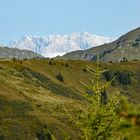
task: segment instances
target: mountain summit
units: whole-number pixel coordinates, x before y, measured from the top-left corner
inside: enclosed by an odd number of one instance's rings
[[[30,50],[34,52],[43,55],[41,56],[50,57],[61,56],[69,52],[70,52],[78,50],[85,50],[90,48],[93,47],[107,43],[114,41],[114,38],[104,37],[95,35],[85,32],[82,32],[78,33],[73,33],[70,35],[59,35],[41,36],[26,36],[22,37],[19,41],[15,41],[11,42],[9,46],[13,48],[17,48],[23,50]]]

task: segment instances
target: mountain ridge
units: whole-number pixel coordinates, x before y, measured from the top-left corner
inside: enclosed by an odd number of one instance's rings
[[[3,46],[0,46],[0,58],[3,59],[10,59],[14,58],[21,59],[31,59],[39,57],[43,57],[42,56],[31,51],[27,50],[22,50],[15,48],[11,48]]]
[[[110,43],[101,45],[96,47],[92,47],[92,48],[86,50],[76,51],[69,53],[68,53],[61,57],[56,59],[69,59],[78,60],[76,59],[85,60],[94,60],[98,57],[96,56],[99,55],[101,60],[104,61],[121,61],[124,57],[128,59],[129,60],[133,60],[137,59],[140,60],[140,27],[137,28],[123,35],[116,40]]]
[[[99,36],[85,32],[78,32],[68,35],[61,35],[59,34],[47,36],[26,36],[22,37],[19,41],[10,42],[9,47],[14,48],[30,50],[34,52],[42,55],[46,57],[54,57],[58,55],[62,56],[63,55],[69,52],[77,50],[83,50],[88,49],[92,47],[107,43],[108,43],[114,40],[114,38],[105,37]]]

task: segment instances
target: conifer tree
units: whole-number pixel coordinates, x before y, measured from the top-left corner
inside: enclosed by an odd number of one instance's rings
[[[115,78],[115,77],[110,81],[109,81],[104,84],[101,81],[101,77],[103,73],[107,71],[108,70],[100,70],[99,60],[98,58],[96,69],[91,68],[93,67],[87,66],[87,70],[93,74],[95,75],[95,80],[91,80],[91,84],[89,85],[84,84],[86,83],[81,82],[82,84],[86,86],[87,89],[91,91],[91,93],[89,94],[85,94],[86,98],[87,98],[88,102],[84,109],[82,108],[78,108],[75,110],[75,114],[77,114],[71,118],[74,123],[79,128],[80,128],[83,134],[82,139],[87,140],[101,140],[114,139],[112,140],[118,139],[120,138],[117,132],[118,129],[120,125],[120,119],[118,115],[117,114],[117,107],[119,102],[118,93],[114,94],[110,97],[109,96],[106,91],[106,90],[110,85]]]

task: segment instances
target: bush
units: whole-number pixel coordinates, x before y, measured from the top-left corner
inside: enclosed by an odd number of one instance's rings
[[[20,59],[20,64],[22,64],[23,63]]]
[[[116,72],[117,78],[120,84],[125,85],[130,85],[131,84],[131,80],[130,73],[126,72],[122,72],[118,71]]]
[[[64,64],[66,65],[64,66],[69,67],[69,64],[67,63]]]
[[[0,140],[4,140],[4,136],[2,135],[0,135]]]
[[[106,71],[108,72],[106,72],[103,74],[107,82],[108,81],[109,81],[114,77],[112,72]]]
[[[50,62],[49,60],[49,65],[56,65],[56,63],[51,60]]]
[[[49,65],[52,65],[52,61],[49,61]]]
[[[130,85],[131,83],[131,74],[128,72],[124,72],[118,71],[114,73],[110,71],[111,72],[108,71],[103,74],[106,80],[106,81],[110,81],[114,76],[118,77],[115,79],[115,81],[114,81],[110,84],[114,85],[116,81],[118,82],[122,85]]]
[[[62,76],[60,72],[59,72],[57,76],[56,77],[59,81],[64,82],[63,76]]]
[[[86,72],[87,72],[86,68],[83,68],[83,71]]]
[[[47,134],[42,131],[36,134],[38,139],[39,140],[52,140],[51,136],[48,132]]]
[[[14,56],[12,59],[12,61],[16,61],[18,59]]]
[[[55,136],[54,136],[50,130],[48,129],[47,125],[44,125],[44,128],[38,133],[36,133],[36,135],[38,139],[39,140],[56,140]]]

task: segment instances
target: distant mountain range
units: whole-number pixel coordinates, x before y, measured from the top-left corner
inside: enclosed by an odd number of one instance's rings
[[[25,36],[18,41],[12,41],[9,46],[9,47],[13,48],[17,48],[23,50],[29,50],[39,54],[46,57],[50,57],[61,56],[69,52],[75,51],[78,50],[85,50],[90,48],[93,47],[107,43],[114,41],[114,38],[105,37],[94,35],[86,32],[83,32],[79,33],[74,33],[70,35],[59,35],[41,36]]]
[[[97,56],[100,56],[100,60],[107,62],[110,61],[122,61],[123,59],[128,60],[140,60],[140,27],[127,33],[116,40],[110,43],[101,45],[96,47],[93,47],[89,49],[85,50],[81,50],[75,51],[68,53],[61,57],[57,57],[57,59],[70,59],[74,60],[78,59],[83,60],[96,60]]]
[[[0,58],[2,58],[11,59],[15,57],[15,58],[20,59],[26,59],[24,58],[31,59],[36,57],[40,57],[42,56],[31,51],[26,50],[22,50],[14,48],[11,48],[0,46]]]
[[[110,61],[122,61],[123,59],[128,60],[140,60],[140,27],[127,33],[116,40],[114,38],[104,37],[99,36],[90,34],[86,32],[76,33],[74,33],[68,36],[69,35],[63,35],[41,36],[26,36],[21,39],[18,41],[11,42],[9,46],[7,47],[0,47],[0,58],[12,58],[15,56],[22,59],[26,58],[30,59],[34,57],[41,57],[41,55],[47,57],[55,57],[55,59],[61,59],[82,60],[96,60],[97,56],[100,56],[100,60],[107,62]]]

